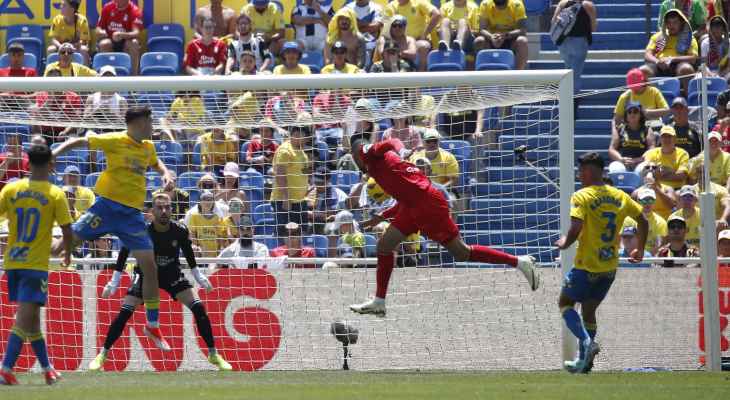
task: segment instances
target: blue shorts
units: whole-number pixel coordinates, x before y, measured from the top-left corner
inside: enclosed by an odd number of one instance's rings
[[[106,234],[114,234],[119,238],[124,246],[131,250],[153,250],[153,244],[149,236],[145,222],[141,211],[102,197],[99,197],[95,202],[79,219],[72,227],[74,234],[84,240],[94,240]]]
[[[615,278],[615,271],[599,273],[594,273],[579,269],[573,268],[566,277],[561,292],[574,301],[579,302],[584,302],[590,300],[602,301],[606,296]]]
[[[10,302],[20,302],[33,303],[45,305],[47,300],[48,284],[48,272],[44,271],[24,269],[12,269],[6,271],[8,287],[8,296]]]

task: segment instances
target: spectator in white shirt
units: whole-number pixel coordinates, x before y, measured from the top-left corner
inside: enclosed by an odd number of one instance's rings
[[[264,244],[253,240],[253,230],[251,220],[248,215],[242,215],[239,220],[238,227],[238,239],[221,251],[218,258],[249,258],[254,257],[259,258],[265,258],[269,256],[269,248]],[[250,260],[243,259],[223,264],[231,267],[242,268],[258,268],[261,262],[250,262]]]

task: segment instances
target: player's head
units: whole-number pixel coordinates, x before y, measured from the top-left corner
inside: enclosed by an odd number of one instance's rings
[[[730,257],[730,230],[726,229],[718,233],[718,257]]]
[[[125,114],[125,122],[127,126],[128,134],[138,141],[148,139],[151,137],[153,130],[153,125],[152,110],[147,106],[140,106],[138,107],[130,107]]]
[[[169,195],[165,193],[157,193],[153,196],[152,203],[152,209],[153,221],[158,224],[163,225],[168,225],[170,222],[172,211],[172,204],[171,199]]]
[[[52,157],[52,155],[50,148],[47,144],[43,143],[37,143],[31,145],[27,153],[31,169],[34,172],[49,171]]]
[[[362,172],[367,172],[367,167],[364,162],[362,158],[362,148],[370,142],[366,138],[365,134],[361,133],[350,136],[350,146],[353,160],[358,167]]]
[[[591,152],[581,156],[579,159],[579,175],[581,182],[584,187],[603,183],[603,171],[605,164],[605,162],[599,154],[595,152]]]

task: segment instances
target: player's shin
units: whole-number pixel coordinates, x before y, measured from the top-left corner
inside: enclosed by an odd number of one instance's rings
[[[159,328],[159,308],[160,304],[159,295],[159,286],[157,274],[157,268],[153,261],[150,263],[141,263],[140,268],[144,277],[142,281],[142,294],[147,320],[147,325],[152,328]]]
[[[590,338],[582,322],[581,318],[575,309],[569,305],[565,307],[561,308],[561,314],[566,324],[566,325],[576,338],[578,338],[580,344],[579,348],[580,352],[579,358],[582,359],[584,356],[585,347],[583,344]]]
[[[46,343],[43,336],[41,332],[31,333],[27,334],[27,340],[29,341],[39,363],[44,370],[48,370],[51,369],[50,361],[49,361]]]
[[[106,353],[111,348],[121,335],[128,321],[133,315],[135,307],[127,304],[123,304],[119,313],[109,327],[104,343],[104,347],[102,352]]]
[[[390,279],[395,263],[395,256],[393,252],[386,254],[378,254],[377,258],[376,279],[376,299],[385,299]]]
[[[518,260],[515,256],[486,246],[478,245],[470,245],[470,250],[469,261],[496,264],[505,264],[516,268]]]
[[[201,300],[196,299],[190,304],[189,309],[193,314],[198,331],[208,347],[210,352],[215,352],[215,344],[211,324],[204,306]]]
[[[26,339],[26,335],[24,331],[17,327],[13,327],[8,338],[5,354],[2,363],[2,367],[4,370],[11,371],[17,360],[22,349],[23,344]]]

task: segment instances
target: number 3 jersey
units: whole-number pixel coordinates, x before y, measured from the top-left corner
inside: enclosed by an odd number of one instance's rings
[[[620,238],[620,230],[626,217],[639,218],[642,210],[641,206],[620,189],[606,185],[585,187],[572,195],[571,202],[571,217],[583,220],[583,225],[578,238],[578,245],[575,263],[575,267],[589,272],[608,272],[616,269],[618,265],[618,249]]]
[[[68,202],[62,189],[46,181],[31,181],[27,178],[7,184],[0,193],[0,215],[5,214],[9,222],[9,235],[4,257],[4,269],[26,269],[44,271],[48,271],[48,267],[54,222],[62,226],[72,223]]]

